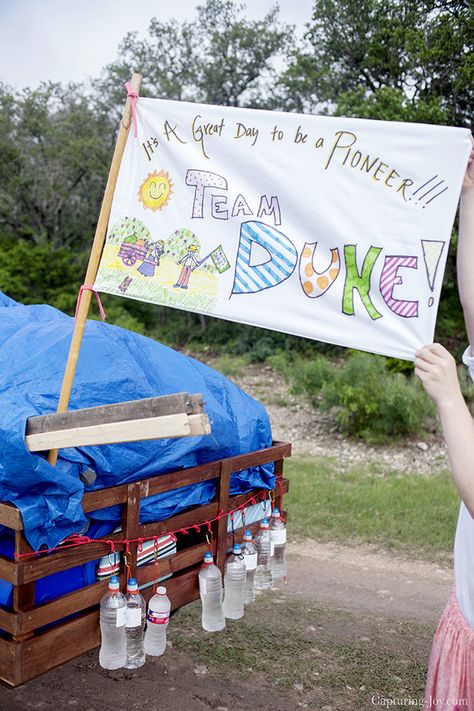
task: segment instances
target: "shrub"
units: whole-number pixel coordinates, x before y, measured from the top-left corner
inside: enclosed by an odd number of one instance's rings
[[[322,405],[325,409],[333,407],[336,420],[346,434],[358,436],[369,442],[382,442],[408,434],[416,434],[423,431],[428,417],[434,413],[434,407],[424,392],[421,383],[413,377],[408,378],[400,373],[390,373],[384,358],[364,353],[352,353],[342,367],[334,370],[331,377],[325,381],[321,389]]]

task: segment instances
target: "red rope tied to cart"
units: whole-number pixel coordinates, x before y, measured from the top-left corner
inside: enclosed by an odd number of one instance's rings
[[[76,306],[74,319],[77,320],[79,310],[82,299],[82,295],[84,291],[91,291],[95,295],[99,309],[102,320],[106,321],[106,316],[105,311],[102,305],[100,297],[96,289],[92,285],[84,284],[80,287]]]
[[[99,539],[94,539],[78,534],[72,534],[57,546],[47,549],[39,550],[23,553],[15,553],[13,557],[17,560],[30,557],[42,555],[71,548],[76,548],[84,545],[93,544],[109,545],[111,554],[116,554],[116,546],[126,546],[131,543],[138,543],[140,552],[145,541],[158,540],[158,536],[142,537],[130,539],[107,539],[103,540]],[[212,531],[211,524],[218,521],[224,517],[233,514],[239,510],[243,510],[248,505],[257,503],[255,495],[233,509],[225,512],[222,508],[214,518],[204,521],[199,524],[193,524],[187,527],[179,528],[173,531],[169,531],[162,535],[172,537],[173,541],[176,541],[176,533],[187,534],[193,529],[200,530],[202,526],[207,526],[212,539]],[[257,496],[261,496],[265,499],[268,490],[265,490]]]

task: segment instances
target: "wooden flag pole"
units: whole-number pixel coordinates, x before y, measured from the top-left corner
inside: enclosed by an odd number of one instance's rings
[[[91,286],[95,281],[105,240],[114,192],[125,147],[132,120],[131,99],[127,98],[121,122],[98,220],[84,283]],[[91,290],[83,290],[81,295],[75,321],[73,334],[62,384],[57,412],[65,412],[68,408],[71,392],[92,295]],[[131,88],[138,94],[141,86],[142,76],[134,72],[131,79]],[[54,449],[48,453],[48,462],[54,466],[57,462],[58,450]]]

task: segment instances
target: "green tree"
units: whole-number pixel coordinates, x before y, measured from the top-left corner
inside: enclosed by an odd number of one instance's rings
[[[112,151],[115,126],[111,122],[106,112],[97,110],[90,98],[86,96],[80,86],[72,85],[66,87],[56,84],[44,84],[36,91],[27,90],[15,95],[4,86],[0,88],[0,228],[3,233],[39,245],[47,244],[54,249],[65,246],[78,252],[91,242],[101,202]]]
[[[107,67],[101,80],[97,85],[107,102],[120,106],[123,102],[122,85],[134,71],[140,72],[144,78],[141,94],[161,98],[192,101],[234,106],[270,106],[272,91],[278,79],[277,59],[283,60],[288,55],[293,28],[281,24],[278,19],[279,9],[276,5],[261,20],[251,21],[242,16],[246,6],[236,4],[230,0],[208,0],[198,7],[196,21],[179,23],[175,21],[162,22],[155,18],[151,21],[147,37],[142,38],[136,33],[128,33],[119,47],[120,60]]]
[[[361,117],[468,125],[471,120],[470,106],[474,97],[474,62],[472,48],[474,33],[473,4],[465,0],[420,0],[316,0],[303,47],[297,51],[283,81],[282,102],[299,110],[308,109]]]

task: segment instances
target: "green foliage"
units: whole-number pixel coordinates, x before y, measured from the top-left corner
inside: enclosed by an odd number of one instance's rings
[[[137,33],[128,33],[119,47],[120,60],[108,66],[98,86],[111,103],[121,105],[124,97],[116,91],[138,66],[144,77],[142,95],[231,106],[269,106],[271,102],[271,87],[276,81],[275,60],[288,55],[293,28],[281,25],[278,19],[278,6],[273,7],[261,20],[249,21],[244,15],[245,6],[226,0],[208,0],[197,7],[197,17],[192,21],[179,24],[174,21],[161,22],[157,17],[151,21],[147,38],[140,38]]]
[[[215,368],[227,377],[234,378],[243,377],[248,360],[242,356],[221,355],[213,364],[214,369]]]
[[[445,562],[452,551],[452,538],[459,507],[459,498],[448,471],[444,467],[435,469],[429,476],[409,472],[401,473],[390,469],[385,461],[364,462],[341,470],[341,462],[329,458],[305,459],[291,457],[285,464],[285,471],[291,482],[290,490],[285,500],[291,513],[289,525],[291,535],[321,540],[368,543]]]
[[[474,63],[472,57],[472,39],[474,35],[473,5],[465,0],[452,0],[448,4],[430,0],[316,0],[303,47],[296,47],[293,60],[282,82],[282,101],[300,110],[305,108],[330,111],[339,114],[382,119],[470,125],[474,93]]]
[[[76,258],[65,248],[54,250],[48,245],[35,245],[22,240],[18,241],[12,238],[0,237],[2,246],[2,259],[0,263],[0,288],[14,299],[24,303],[47,303],[67,312],[72,313],[85,268],[85,260],[81,258]]]
[[[331,375],[323,384],[321,392],[325,408],[334,408],[336,420],[346,434],[358,436],[369,442],[378,442],[387,441],[405,434],[415,434],[423,431],[428,416],[434,414],[434,408],[424,392],[419,382],[399,374],[390,373],[383,358],[363,353],[352,353],[342,367],[331,370]]]
[[[320,353],[310,360],[300,357],[292,358],[280,352],[269,359],[270,364],[289,381],[292,393],[301,395],[316,408],[331,410],[342,431],[351,436],[359,437],[371,443],[387,442],[406,434],[415,434],[423,431],[428,417],[434,414],[434,408],[418,380],[396,371],[395,364],[401,362],[365,353],[350,352],[348,357],[338,365]]]
[[[27,240],[36,245],[49,244],[52,248],[69,247],[77,252],[89,246],[94,233],[112,151],[114,130],[106,113],[96,110],[81,88],[73,85],[65,88],[55,84],[46,84],[36,91],[27,89],[13,96],[6,87],[0,86],[0,222],[4,231],[17,238]]]

